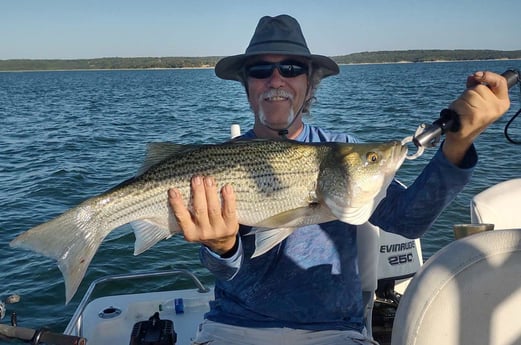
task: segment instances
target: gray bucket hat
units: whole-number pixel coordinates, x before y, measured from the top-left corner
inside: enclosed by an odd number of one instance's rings
[[[260,19],[253,36],[244,54],[237,55],[226,57],[218,61],[215,67],[215,72],[218,77],[223,79],[240,81],[244,81],[244,65],[248,58],[258,55],[268,54],[298,56],[305,57],[311,60],[312,64],[312,69],[322,78],[337,74],[339,73],[339,67],[333,60],[326,56],[311,54],[309,50],[299,24],[294,18],[288,15],[281,15],[274,17],[265,16]]]

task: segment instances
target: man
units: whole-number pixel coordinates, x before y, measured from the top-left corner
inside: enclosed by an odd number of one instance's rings
[[[187,241],[202,243],[200,255],[202,262],[216,277],[215,299],[193,344],[375,344],[365,335],[362,298],[358,268],[355,226],[336,221],[300,228],[280,244],[261,256],[251,259],[254,248],[254,236],[241,236],[249,230],[237,223],[233,190],[231,185],[223,186],[220,197],[212,176],[194,176],[192,180],[192,213],[188,210],[176,189],[169,190],[169,202]],[[219,78],[239,81],[244,85],[255,119],[253,129],[244,134],[244,138],[286,138],[307,142],[339,141],[348,142],[356,141],[351,135],[334,133],[305,124],[301,115],[308,112],[320,79],[339,73],[338,65],[327,57],[310,53],[298,23],[291,16],[261,17],[246,53],[221,59],[214,69]],[[412,185],[406,190],[397,183],[391,184],[384,199],[369,220],[384,230],[412,238],[420,237],[468,181],[477,158],[472,142],[487,126],[501,116],[510,107],[505,79],[491,72],[478,72],[468,79],[468,89],[449,107],[460,115],[461,129],[455,133],[448,133],[439,151]]]

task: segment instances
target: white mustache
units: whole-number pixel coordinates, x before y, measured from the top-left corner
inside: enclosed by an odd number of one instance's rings
[[[260,99],[260,100],[264,99],[268,99],[276,97],[280,97],[287,98],[292,101],[294,97],[293,94],[283,89],[271,89],[261,94]]]

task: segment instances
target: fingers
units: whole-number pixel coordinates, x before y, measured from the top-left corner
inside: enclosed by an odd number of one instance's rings
[[[207,228],[210,226],[209,215],[210,207],[215,208],[215,205],[208,205],[207,200],[212,192],[212,182],[209,181],[209,177],[204,178],[200,176],[193,176],[191,180],[192,209],[192,218],[196,226],[203,228]]]
[[[187,209],[178,190],[172,188],[169,192],[169,203],[186,240],[192,242],[199,242],[204,244],[217,253],[225,252],[234,246],[239,226],[237,220],[235,195],[231,186],[227,185],[222,188],[221,192],[222,206],[217,189],[217,185],[213,177],[194,176],[191,180],[192,213]]]
[[[195,224],[192,219],[192,216],[185,205],[179,190],[175,189],[170,189],[168,192],[168,199],[170,207],[179,226],[182,230],[187,240],[191,241],[195,237],[192,235],[196,232],[195,228]]]
[[[169,204],[180,227],[183,228],[187,228],[192,222],[191,218],[191,214],[185,206],[180,193],[179,190],[171,188],[168,192],[168,198]]]
[[[479,85],[483,85],[487,87],[495,96],[501,99],[508,99],[508,88],[506,79],[502,76],[498,74],[492,72],[484,71],[477,71],[472,75],[467,78],[467,88],[472,88]]]
[[[221,192],[221,196],[223,201],[222,214],[224,221],[227,227],[232,227],[236,224],[238,224],[238,220],[236,210],[236,199],[231,185],[227,184],[222,188]]]
[[[468,118],[473,120],[469,121],[469,125],[474,124],[475,129],[481,129],[496,120],[507,111],[510,105],[508,93],[508,88],[506,80],[503,76],[489,71],[478,71],[467,78],[467,90],[456,100],[451,104],[450,108],[456,111],[463,119]]]
[[[203,222],[212,226],[221,226],[225,223],[223,217],[221,210],[221,203],[218,195],[215,181],[213,177],[204,177],[203,182],[204,180],[205,195],[206,199],[201,203],[206,203],[207,211],[207,215],[206,219],[202,219]]]
[[[236,216],[236,211],[235,196],[232,187],[229,185],[224,186],[221,191],[222,205],[217,192],[217,186],[214,178],[210,176],[205,177],[195,176],[192,181],[193,215],[192,219],[194,220],[195,224],[202,228],[221,228],[234,225],[237,221]]]
[[[467,78],[467,89],[448,107],[458,113],[461,126],[458,132],[447,132],[445,144],[443,150],[447,158],[455,164],[459,164],[465,153],[477,136],[478,136],[492,123],[501,117],[508,109],[510,104],[506,79],[502,76],[492,72],[478,71]]]

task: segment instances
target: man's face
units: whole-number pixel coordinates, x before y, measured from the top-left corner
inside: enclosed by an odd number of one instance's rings
[[[264,78],[257,78],[253,76],[248,76],[247,81],[249,96],[249,103],[255,115],[255,122],[275,129],[284,129],[290,125],[306,99],[307,83],[307,72],[293,77],[284,77],[276,67],[271,74]],[[304,60],[293,57],[277,55],[265,55],[257,57],[248,63],[246,67],[266,63],[287,62],[289,66],[293,64],[307,67],[308,63]]]

